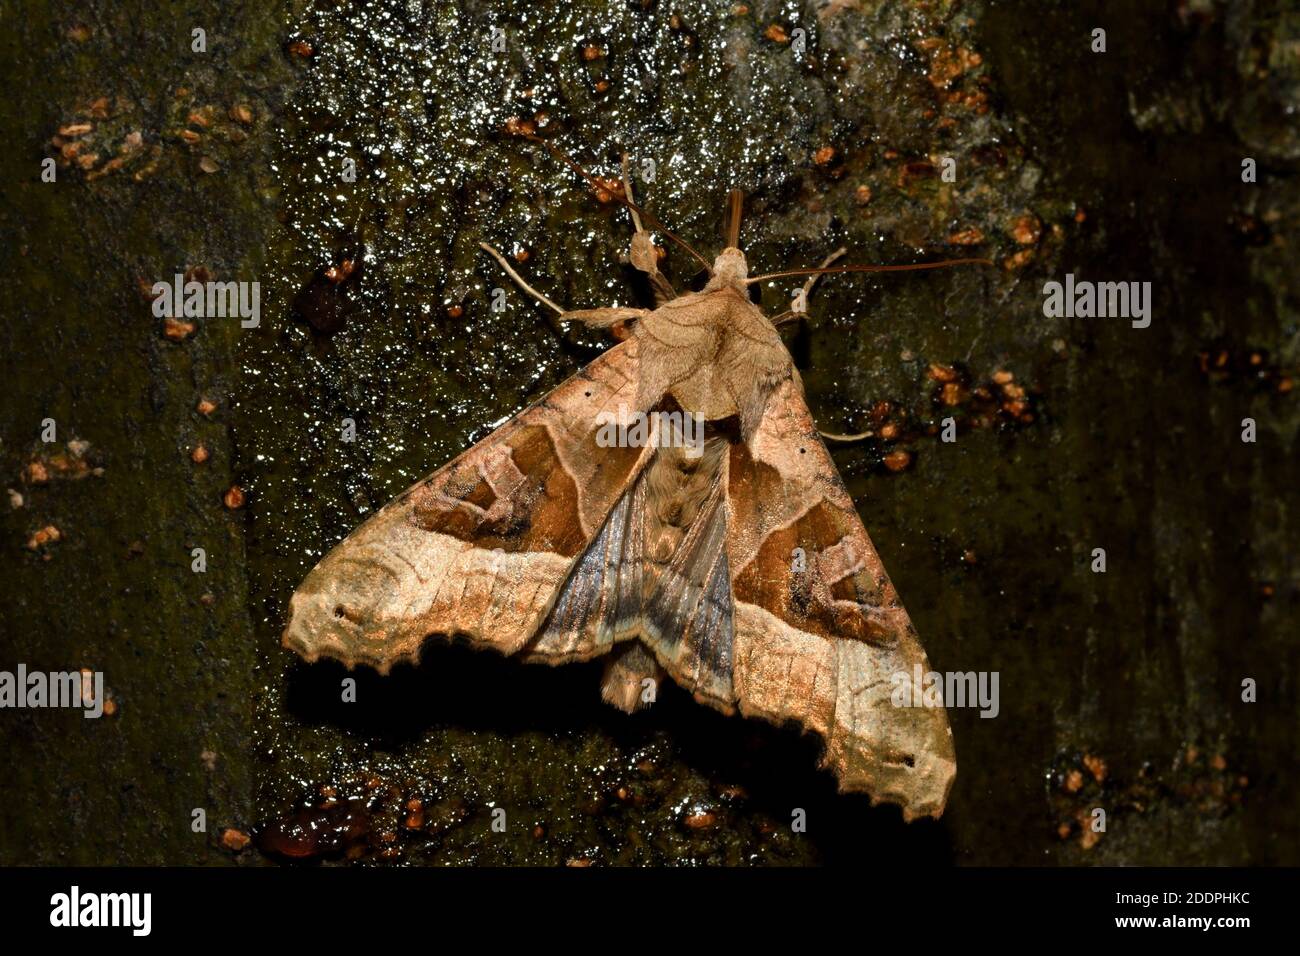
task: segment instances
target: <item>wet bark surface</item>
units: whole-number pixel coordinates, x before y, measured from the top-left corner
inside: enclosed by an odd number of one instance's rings
[[[931,2],[511,4],[374,1],[150,8],[147,4],[17,5],[0,51],[15,97],[0,109],[3,247],[0,468],[10,501],[0,501],[0,669],[102,669],[114,714],[92,722],[69,710],[0,710],[0,859],[5,862],[746,863],[1190,864],[1300,863],[1290,788],[1296,779],[1296,439],[1297,305],[1294,283],[1300,22],[1279,3],[992,4]],[[897,810],[837,794],[811,737],[706,711],[674,688],[633,718],[599,702],[599,666],[528,667],[439,641],[388,677],[299,662],[277,645],[290,593],[316,560],[376,508],[574,372],[609,343],[596,332],[557,333],[477,246],[497,244],[539,290],[568,307],[650,303],[626,265],[627,216],[513,129],[535,130],[605,177],[629,154],[639,197],[676,233],[712,257],[730,186],[750,194],[741,239],[754,273],[815,265],[840,245],[860,264],[985,255],[994,265],[915,274],[824,277],[788,340],[823,430],[873,435],[833,453],[936,670],[998,673],[999,713],[952,707],[958,778],[943,820],[904,825]],[[151,309],[149,285],[175,274],[261,282],[261,326],[213,317],[170,331]],[[1065,278],[1152,283],[1152,320],[1045,317],[1042,285]],[[679,289],[700,281],[689,258],[669,246],[667,264]],[[799,280],[763,285],[768,314],[782,311]],[[344,677],[356,678],[356,703],[341,700]],[[41,182],[42,159],[56,160],[56,182]]]

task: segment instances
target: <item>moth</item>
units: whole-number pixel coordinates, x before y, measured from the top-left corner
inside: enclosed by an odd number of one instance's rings
[[[776,326],[794,313],[768,318],[748,295],[748,286],[773,276],[934,266],[854,266],[751,277],[738,241],[743,193],[731,193],[726,246],[710,264],[633,201],[626,167],[619,196],[635,224],[629,260],[649,281],[657,307],[564,310],[530,288],[498,252],[485,245],[517,283],[565,320],[622,332],[622,340],[544,397],[375,513],[317,564],[293,595],[282,643],[311,662],[324,657],[385,672],[400,661],[416,662],[426,637],[441,634],[529,662],[556,665],[603,658],[602,697],[628,713],[651,702],[665,674],[709,708],[781,724],[791,720],[819,736],[840,788],[901,806],[906,820],[942,814],[957,766],[945,708],[894,706],[897,682],[930,670],[926,655],[808,410],[800,379]],[[615,418],[676,414],[700,424],[697,442],[663,441],[665,428],[648,430],[657,440],[602,442],[602,428]],[[699,292],[678,293],[663,274],[644,219],[708,268],[708,281]],[[597,181],[562,155],[596,187]]]

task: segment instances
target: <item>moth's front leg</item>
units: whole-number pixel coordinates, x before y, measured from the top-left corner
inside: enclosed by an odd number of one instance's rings
[[[590,328],[607,329],[620,341],[625,340],[630,333],[627,324],[649,314],[649,310],[632,308],[612,307],[570,311],[562,313],[559,318],[561,322],[580,321]]]
[[[774,317],[771,321],[773,325],[779,326],[785,323],[799,320],[805,317],[807,313],[807,299],[820,276],[816,274],[809,276],[801,289],[792,300],[790,309]],[[826,269],[848,252],[844,246],[834,252],[824,260],[819,269]]]
[[[503,269],[520,288],[554,313],[554,317],[547,316],[558,335],[562,333],[559,323],[570,321],[580,321],[592,328],[608,328],[621,341],[628,336],[627,323],[648,314],[648,310],[628,308],[602,308],[583,310],[565,310],[529,285],[513,268],[501,253],[489,244],[480,242],[480,247],[492,255]]]
[[[778,326],[803,319],[807,314],[807,299],[820,275],[814,274],[809,277],[791,303],[791,309],[776,316],[771,320],[773,325]],[[819,434],[827,441],[841,443],[853,443],[875,436],[871,431],[853,434],[845,434],[828,432],[819,429]],[[819,268],[827,269],[848,251],[842,246],[825,259]]]
[[[553,313],[547,315],[547,319],[553,330],[557,335],[563,335],[563,330],[559,320],[555,317],[564,315],[565,310],[541,293],[534,289],[526,282],[497,249],[485,242],[479,242],[480,248],[489,253],[513,281],[526,293]]]

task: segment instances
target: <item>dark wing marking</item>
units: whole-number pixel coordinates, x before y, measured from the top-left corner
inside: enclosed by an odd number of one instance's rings
[[[578,559],[564,584],[543,626],[527,649],[526,657],[554,663],[589,659],[609,649],[618,637],[633,633],[641,611],[644,564],[644,482],[638,479],[633,488],[624,494],[611,511],[599,533]]]

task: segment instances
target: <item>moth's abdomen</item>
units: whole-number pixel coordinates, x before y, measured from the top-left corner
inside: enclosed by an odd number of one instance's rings
[[[659,685],[665,673],[653,656],[640,641],[629,641],[619,646],[607,658],[601,682],[601,696],[606,702],[626,713],[632,713],[653,703],[656,698]]]

